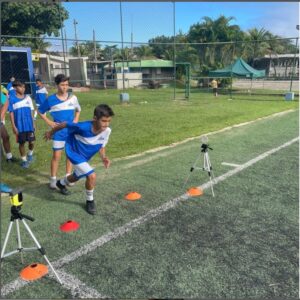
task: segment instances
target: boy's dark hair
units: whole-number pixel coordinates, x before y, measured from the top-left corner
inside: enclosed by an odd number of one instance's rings
[[[42,80],[40,79],[36,79],[36,82],[41,82],[42,84]]]
[[[15,80],[12,85],[14,87],[20,86],[24,86],[25,84],[25,83],[19,80]]]
[[[112,109],[106,104],[101,104],[97,106],[94,111],[94,116],[98,119],[99,119],[103,117],[110,117],[114,116],[114,113]]]
[[[56,84],[57,85],[58,85],[62,82],[64,82],[69,81],[69,77],[68,77],[63,74],[59,74],[55,76],[54,80]]]

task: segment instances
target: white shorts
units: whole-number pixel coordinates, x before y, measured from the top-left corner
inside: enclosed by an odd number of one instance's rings
[[[86,177],[95,171],[94,170],[87,162],[83,162],[75,165],[73,165],[74,171],[73,175],[77,178],[79,179],[83,177]]]
[[[54,151],[59,150],[63,150],[65,147],[65,141],[59,141],[53,140],[53,149]]]

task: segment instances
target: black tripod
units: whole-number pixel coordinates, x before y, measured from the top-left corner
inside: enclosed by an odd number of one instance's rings
[[[29,226],[26,222],[25,219],[32,221],[35,219],[31,217],[21,213],[20,210],[21,210],[21,206],[12,206],[11,209],[11,215],[10,222],[1,253],[1,260],[5,259],[4,258],[19,252],[21,255],[21,260],[23,264],[23,252],[26,251],[38,250],[42,255],[48,264],[58,280],[61,285],[63,283],[62,282],[46,255],[45,249],[41,246],[32,232]],[[25,228],[33,240],[37,247],[25,248],[22,247],[21,237],[20,233],[19,220],[21,220]],[[12,228],[15,221],[16,221],[17,237],[18,244],[18,248],[17,249],[12,251],[5,254],[5,250],[7,245]]]

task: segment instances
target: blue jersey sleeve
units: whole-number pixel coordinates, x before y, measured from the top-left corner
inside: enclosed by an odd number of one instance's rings
[[[44,101],[40,106],[38,110],[41,114],[43,114],[50,110],[50,107],[48,101]]]
[[[67,127],[69,135],[70,134],[79,133],[79,132],[81,128],[80,123],[67,122]]]

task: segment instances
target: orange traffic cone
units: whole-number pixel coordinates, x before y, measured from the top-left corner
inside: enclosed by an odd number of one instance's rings
[[[48,268],[47,266],[42,264],[34,263],[24,268],[20,273],[21,278],[25,280],[32,281],[36,280],[44,276],[48,273]]]

